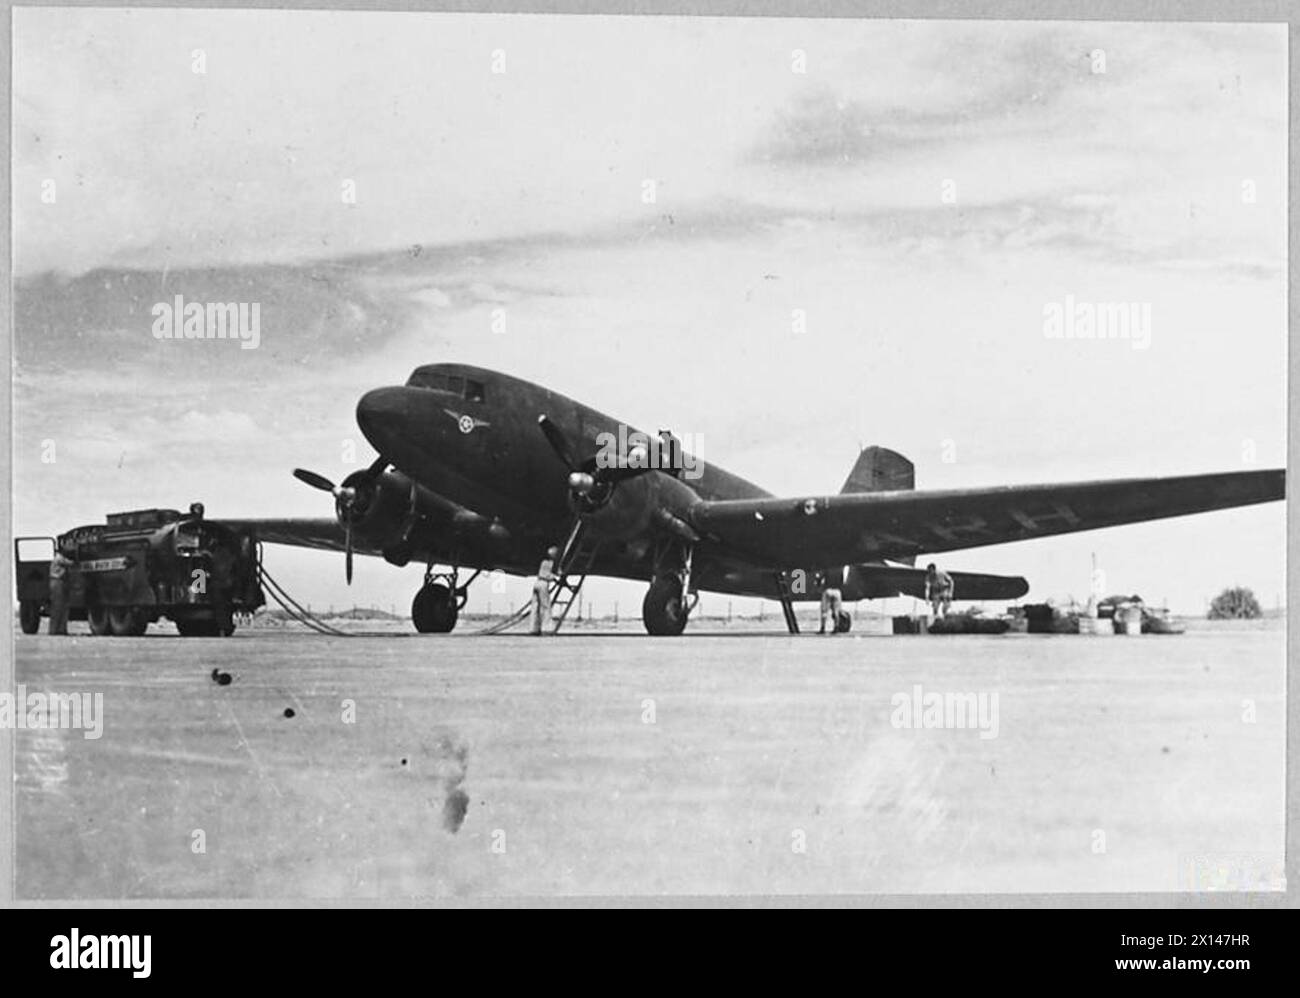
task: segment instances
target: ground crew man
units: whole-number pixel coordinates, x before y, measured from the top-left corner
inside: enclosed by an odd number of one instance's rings
[[[953,580],[949,574],[936,568],[934,562],[927,565],[925,585],[925,599],[931,604],[933,616],[937,618],[946,616],[950,606],[953,595]]]
[[[840,631],[840,615],[842,611],[842,592],[838,581],[830,569],[819,573],[822,583],[820,610],[820,625],[819,634],[826,634],[826,619],[829,611],[832,625],[831,633],[834,634]]]
[[[531,616],[531,633],[536,636],[552,633],[550,594],[550,585],[558,578],[557,567],[559,556],[559,548],[552,546],[547,549],[546,555],[540,564],[537,578],[533,586]]]
[[[48,635],[67,635],[68,607],[68,584],[67,573],[70,562],[56,549],[49,568],[49,586],[50,602]]]

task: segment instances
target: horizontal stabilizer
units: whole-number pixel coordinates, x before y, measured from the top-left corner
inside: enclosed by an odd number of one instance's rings
[[[848,600],[902,596],[924,598],[926,572],[922,569],[878,565],[861,564],[849,566],[842,596]],[[1024,577],[1012,577],[952,571],[947,573],[953,580],[953,600],[994,600],[1017,599],[1025,595],[1030,588]]]

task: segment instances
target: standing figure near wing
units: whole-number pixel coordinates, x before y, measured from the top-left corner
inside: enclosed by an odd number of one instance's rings
[[[847,629],[842,624],[843,605],[841,585],[836,575],[840,574],[836,570],[828,569],[818,573],[821,584],[820,619],[819,634],[826,634],[826,621],[829,613],[831,621],[831,634],[835,634]]]
[[[552,626],[550,596],[550,586],[557,577],[557,564],[560,550],[554,545],[547,549],[546,556],[540,564],[537,578],[533,584],[531,622],[531,634],[537,636],[551,632]]]
[[[925,598],[931,605],[934,618],[941,618],[947,615],[953,596],[953,579],[948,573],[938,569],[934,563],[927,565],[925,585]]]

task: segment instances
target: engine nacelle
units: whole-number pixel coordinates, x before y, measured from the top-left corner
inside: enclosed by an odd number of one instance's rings
[[[499,524],[469,511],[453,511],[445,500],[398,471],[388,470],[378,475],[363,471],[355,472],[342,482],[344,489],[354,490],[350,501],[336,500],[336,515],[341,523],[350,523],[355,531],[383,550],[388,560],[398,565],[406,564],[417,549],[432,543],[432,524],[438,524],[441,531],[465,541],[468,548],[493,549],[509,541],[509,532]]]
[[[652,528],[676,533],[691,541],[698,540],[688,522],[688,511],[699,499],[698,494],[689,486],[677,479],[661,472],[652,471],[608,486],[599,503],[592,503],[590,495],[575,495],[571,497],[573,508],[586,522],[606,536],[623,539],[634,537]]]

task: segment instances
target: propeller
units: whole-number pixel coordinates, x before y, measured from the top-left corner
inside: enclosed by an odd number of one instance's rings
[[[567,438],[554,422],[547,415],[543,414],[538,419],[539,427],[556,453],[564,464],[572,471],[578,471],[579,463],[574,457],[569,447]]]
[[[335,485],[329,478],[307,469],[295,468],[292,473],[294,477],[313,488],[331,493],[336,501],[336,510],[345,530],[345,577],[347,584],[351,584],[353,573],[352,525],[358,499],[362,491],[361,486],[371,484],[388,468],[388,461],[381,455],[365,471],[351,474],[344,484]]]
[[[619,464],[604,466],[599,464],[594,456],[580,462],[575,456],[569,441],[561,429],[546,415],[542,414],[538,419],[539,427],[554,451],[569,470],[568,483],[571,490],[579,495],[586,496],[613,484],[636,477],[652,469],[648,451],[642,446],[635,447],[624,457],[619,457]]]

